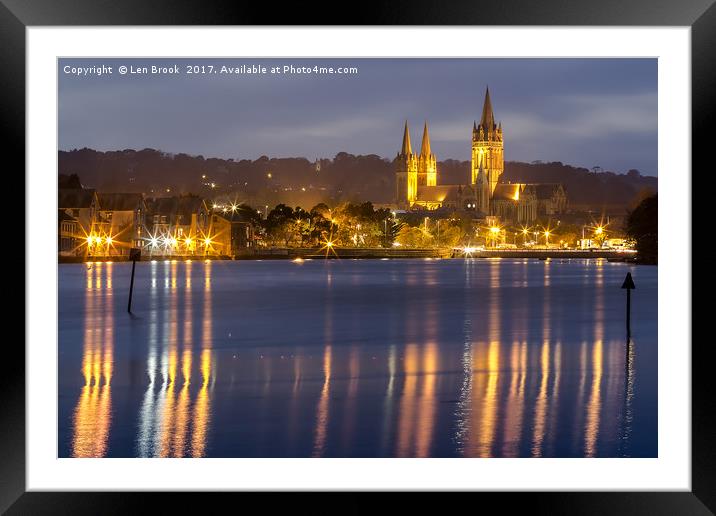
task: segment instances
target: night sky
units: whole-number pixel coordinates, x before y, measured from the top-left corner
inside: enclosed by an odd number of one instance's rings
[[[86,147],[102,150],[155,148],[168,152],[236,159],[255,159],[261,156],[282,157],[330,158],[342,151],[357,154],[375,154],[392,159],[400,148],[404,119],[409,121],[414,150],[419,149],[424,119],[429,122],[432,148],[438,159],[469,160],[472,121],[480,118],[485,89],[489,85],[496,120],[503,122],[506,161],[561,161],[567,164],[624,172],[634,167],[647,175],[657,175],[657,59],[269,59],[59,59],[59,146],[61,150]],[[216,67],[261,64],[265,66],[358,66],[358,75],[261,75],[229,74],[185,75],[184,66],[189,63]],[[152,66],[179,65],[180,75],[118,75],[119,65]],[[113,66],[113,73],[100,76],[76,76],[62,72],[65,66]]]

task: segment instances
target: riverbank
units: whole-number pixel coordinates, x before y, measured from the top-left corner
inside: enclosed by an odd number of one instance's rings
[[[389,259],[434,258],[438,259],[461,258],[504,258],[533,259],[569,259],[602,258],[611,261],[634,262],[635,254],[621,251],[609,250],[524,249],[497,249],[475,250],[468,254],[447,248],[409,249],[383,248],[336,248],[331,249],[321,248],[279,248],[261,249],[254,253],[231,256],[142,255],[142,261],[159,260],[254,260],[311,259]],[[128,261],[128,255],[103,257],[59,256],[58,263],[73,263],[119,261]]]

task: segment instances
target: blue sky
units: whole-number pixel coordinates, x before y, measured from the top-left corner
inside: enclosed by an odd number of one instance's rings
[[[503,122],[506,161],[557,161],[589,168],[596,166],[622,173],[634,167],[646,175],[657,175],[657,59],[289,59],[64,59],[59,60],[59,145],[62,150],[85,147],[106,150],[151,148],[220,158],[255,159],[259,156],[329,158],[341,151],[393,158],[401,145],[403,120],[409,120],[413,145],[418,148],[424,120],[429,122],[432,149],[439,159],[469,159],[472,122],[480,117],[485,89],[489,84],[496,119]],[[182,73],[186,64],[228,66],[260,64],[266,66],[356,66],[358,75],[222,75],[118,75],[118,66],[178,65]],[[113,73],[100,76],[78,76],[62,72],[65,66],[113,66]]]

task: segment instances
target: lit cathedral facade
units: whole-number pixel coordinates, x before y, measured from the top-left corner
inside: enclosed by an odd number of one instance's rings
[[[438,184],[437,160],[431,149],[427,121],[424,126],[420,154],[413,153],[407,120],[405,124],[401,149],[396,158],[396,200],[399,208],[409,210],[434,210],[440,208],[473,211],[521,222],[530,222],[542,215],[553,215],[562,212],[566,207],[566,194],[561,184],[540,184],[500,183],[500,178],[504,171],[503,127],[495,119],[488,88],[486,92],[480,123],[473,123],[472,140],[471,167],[469,181],[461,185]]]

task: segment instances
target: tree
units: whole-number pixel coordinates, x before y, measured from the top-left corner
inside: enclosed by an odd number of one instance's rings
[[[458,246],[463,236],[463,232],[460,226],[455,225],[451,225],[446,228],[440,235],[440,244],[445,247],[453,248]]]
[[[287,246],[293,238],[295,233],[294,212],[292,208],[283,204],[280,204],[271,210],[266,218],[265,225],[267,233],[271,241]]]
[[[430,247],[432,244],[432,236],[423,229],[405,225],[398,233],[395,239],[396,242],[405,247],[414,248],[421,248]]]
[[[635,242],[637,253],[637,259],[640,263],[657,264],[658,258],[658,205],[657,194],[644,199],[635,209],[629,212],[626,225],[626,232],[628,237]]]
[[[391,247],[396,240],[399,233],[407,225],[403,222],[398,220],[389,220],[387,224],[388,226],[388,232],[385,243],[386,247]]]

